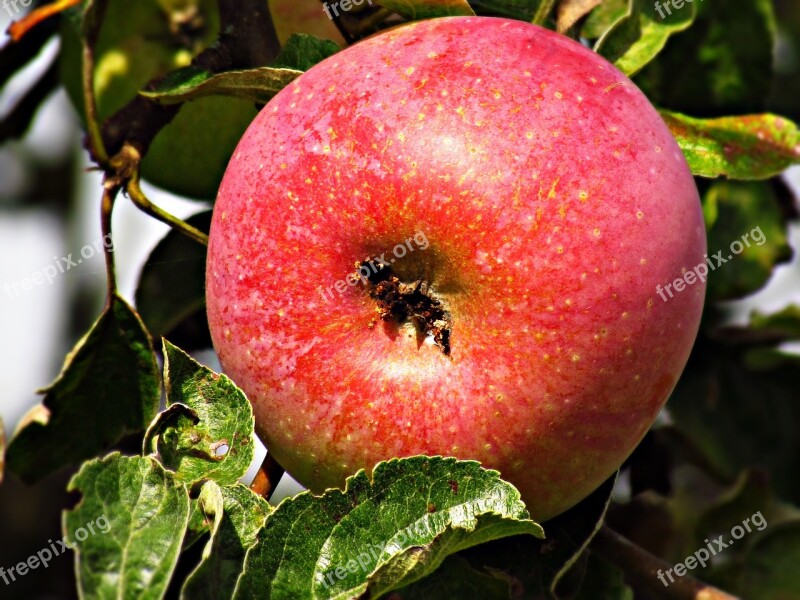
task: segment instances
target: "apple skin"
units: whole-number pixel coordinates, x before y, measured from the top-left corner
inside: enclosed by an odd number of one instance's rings
[[[616,470],[647,432],[679,378],[697,333],[706,285],[699,282],[664,302],[655,290],[705,260],[705,230],[696,186],[680,149],[647,98],[610,63],[567,38],[525,22],[481,17],[436,19],[408,25],[355,45],[317,65],[276,96],[261,112],[240,142],[226,171],[213,215],[207,267],[207,305],[212,338],[225,372],[246,392],[254,408],[258,434],[290,474],[314,491],[341,485],[346,476],[388,458],[422,454],[477,459],[517,486],[534,518],[547,520],[579,502]],[[452,349],[449,358],[429,338],[419,347],[413,326],[373,326],[377,306],[359,283],[326,302],[320,293],[353,272],[355,263],[388,251],[421,231],[430,244],[391,265],[401,281],[425,279],[452,315]]]

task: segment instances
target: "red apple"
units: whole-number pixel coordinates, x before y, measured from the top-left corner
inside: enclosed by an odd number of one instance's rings
[[[698,280],[664,301],[655,290],[704,261],[705,235],[697,190],[681,151],[647,98],[606,60],[567,38],[526,23],[494,18],[446,18],[411,24],[352,46],[311,69],[273,99],[249,128],[231,159],[215,206],[206,271],[209,325],[223,368],[252,400],[259,434],[281,464],[302,483],[316,491],[341,484],[348,475],[391,457],[426,454],[479,460],[518,486],[534,518],[547,519],[577,503],[613,473],[639,442],[663,406],[684,367],[699,325],[706,284]],[[375,268],[381,255],[389,267]]]

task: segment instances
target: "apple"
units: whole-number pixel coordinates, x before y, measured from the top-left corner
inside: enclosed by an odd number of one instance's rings
[[[225,372],[246,392],[254,408],[258,434],[288,472],[314,492],[341,485],[348,475],[388,458],[424,454],[479,460],[518,487],[533,516],[543,521],[573,506],[615,472],[645,434],[664,405],[685,364],[698,330],[706,283],[697,280],[662,300],[656,291],[705,261],[705,231],[697,190],[682,153],[654,108],[630,81],[603,58],[562,35],[519,21],[479,17],[437,19],[414,23],[366,40],[320,63],[279,93],[259,114],[238,145],[225,174],[213,215],[207,261],[207,308],[212,338]]]
[[[96,50],[96,93],[100,118],[105,120],[126,104],[153,78],[189,64],[193,57],[216,40],[219,28],[218,12],[215,0],[110,0]],[[238,141],[257,113],[253,102],[227,97],[202,98],[185,104],[173,121],[158,134],[143,161],[141,174],[149,181],[169,191],[192,198],[211,199],[215,197],[227,163]],[[292,0],[294,12],[290,11],[287,0],[269,0],[282,44],[293,33],[313,33],[342,42],[337,29],[325,14],[318,0]],[[80,71],[81,57],[80,41],[72,26],[67,23],[62,29],[61,74],[70,99],[83,112]]]

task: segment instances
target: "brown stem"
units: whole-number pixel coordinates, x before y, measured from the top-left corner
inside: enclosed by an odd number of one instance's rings
[[[107,303],[109,308],[117,291],[114,256],[114,248],[112,232],[112,216],[114,203],[119,192],[119,187],[115,186],[105,186],[101,204],[101,225],[105,250],[105,259],[107,279]]]
[[[274,458],[272,454],[268,452],[249,488],[257,494],[269,500],[274,492],[279,482],[285,471],[281,466]]]
[[[103,167],[107,166],[109,155],[102,136],[94,88],[94,77],[95,65],[94,50],[100,31],[108,0],[94,0],[85,10],[83,18],[82,69],[82,82],[87,130],[88,147],[95,161]]]
[[[687,576],[680,577],[674,576],[675,581],[671,582],[664,573],[673,567],[604,525],[591,542],[590,548],[600,556],[621,569],[631,584],[645,589],[655,597],[666,600],[739,600],[738,598]],[[664,585],[659,576],[664,578],[668,585]]]

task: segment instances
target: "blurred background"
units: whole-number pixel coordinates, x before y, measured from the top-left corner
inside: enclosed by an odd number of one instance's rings
[[[31,128],[21,139],[0,145],[0,414],[7,439],[23,415],[41,400],[35,391],[51,382],[60,370],[65,356],[101,312],[105,291],[104,261],[100,253],[47,282],[17,294],[11,286],[71,254],[77,258],[82,248],[101,239],[99,212],[101,176],[92,170],[82,143],[80,120],[63,89],[55,89],[37,112]],[[60,511],[69,501],[64,489],[70,473],[58,473],[29,488],[9,473],[0,488],[0,566],[10,566],[61,536]],[[143,214],[122,197],[113,214],[119,293],[132,304],[140,273],[153,247],[168,233],[168,227]],[[727,319],[730,324],[745,324],[752,310],[773,313],[792,303],[800,304],[800,226],[796,221],[789,226],[789,243],[795,252],[792,262],[777,267],[767,285],[753,296],[725,304]],[[8,588],[0,582],[0,598],[75,598],[71,580],[72,556],[56,558],[48,569],[35,570]],[[31,64],[11,80],[0,93],[0,115],[5,117],[52,63],[59,50],[57,42],[51,41]],[[182,198],[145,184],[145,192],[156,204],[182,219],[210,208],[210,204]],[[789,37],[781,36],[775,50],[786,80],[796,81],[800,63],[800,48],[793,47]],[[787,171],[785,181],[800,197],[800,167]],[[198,350],[194,357],[212,368],[220,368],[211,350]],[[300,489],[286,476],[274,500]],[[5,30],[12,19],[6,10],[0,10],[0,29]],[[254,466],[261,463],[265,450],[260,447]],[[787,349],[800,353],[800,347],[789,345]]]

